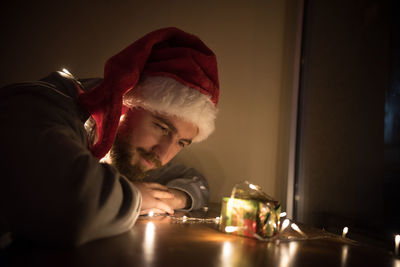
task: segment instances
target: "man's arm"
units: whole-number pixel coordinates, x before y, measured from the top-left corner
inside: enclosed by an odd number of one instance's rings
[[[150,172],[148,177],[143,180],[146,182],[154,182],[162,184],[168,187],[173,194],[176,194],[178,202],[181,203],[183,196],[187,197],[185,205],[177,209],[187,211],[199,209],[207,205],[209,197],[209,186],[204,176],[194,168],[191,168],[181,164],[171,162],[159,170]],[[166,202],[172,206],[176,206],[178,204],[173,203],[171,199]]]
[[[45,85],[38,84],[3,90],[0,100],[0,123],[3,129],[0,133],[2,152],[0,164],[3,173],[0,179],[0,209],[3,217],[0,232],[10,231],[15,235],[38,242],[77,245],[96,239],[114,235],[130,230],[137,218],[141,204],[141,194],[137,188],[111,166],[99,163],[91,154],[87,147],[85,131],[78,113],[76,104],[72,98],[65,96]]]

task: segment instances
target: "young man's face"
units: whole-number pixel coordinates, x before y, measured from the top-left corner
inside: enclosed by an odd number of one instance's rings
[[[183,120],[175,116],[163,115],[151,112],[141,108],[134,108],[128,110],[120,124],[117,132],[117,136],[110,153],[113,165],[123,174],[128,178],[132,180],[142,179],[147,171],[160,167],[168,162],[184,147],[190,144],[192,140],[198,133],[198,128],[193,124]]]

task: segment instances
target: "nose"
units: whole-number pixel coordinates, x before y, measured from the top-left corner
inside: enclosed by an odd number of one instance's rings
[[[162,136],[158,141],[152,148],[152,152],[156,154],[158,157],[163,165],[164,165],[170,161],[177,153],[177,152],[174,146],[174,139],[169,136]]]

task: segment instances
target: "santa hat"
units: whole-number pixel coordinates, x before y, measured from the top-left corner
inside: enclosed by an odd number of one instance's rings
[[[214,122],[216,115],[219,96],[219,86],[216,56],[199,38],[176,28],[164,28],[149,33],[109,59],[105,66],[103,82],[88,92],[82,92],[79,96],[79,104],[88,111],[96,121],[98,141],[91,148],[92,154],[101,159],[110,149],[114,141],[120,117],[128,107],[138,106],[153,111],[178,116],[196,125],[199,129],[199,133],[193,141],[197,142],[205,139],[214,129]]]

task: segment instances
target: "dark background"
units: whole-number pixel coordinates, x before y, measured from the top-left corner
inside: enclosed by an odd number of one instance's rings
[[[392,248],[394,235],[400,231],[398,191],[400,187],[400,140],[400,107],[399,94],[400,90],[399,23],[398,15],[400,11],[398,1],[310,1],[305,1],[299,109],[299,125],[297,142],[295,216],[296,220],[340,234],[345,226],[349,227],[349,238]]]

